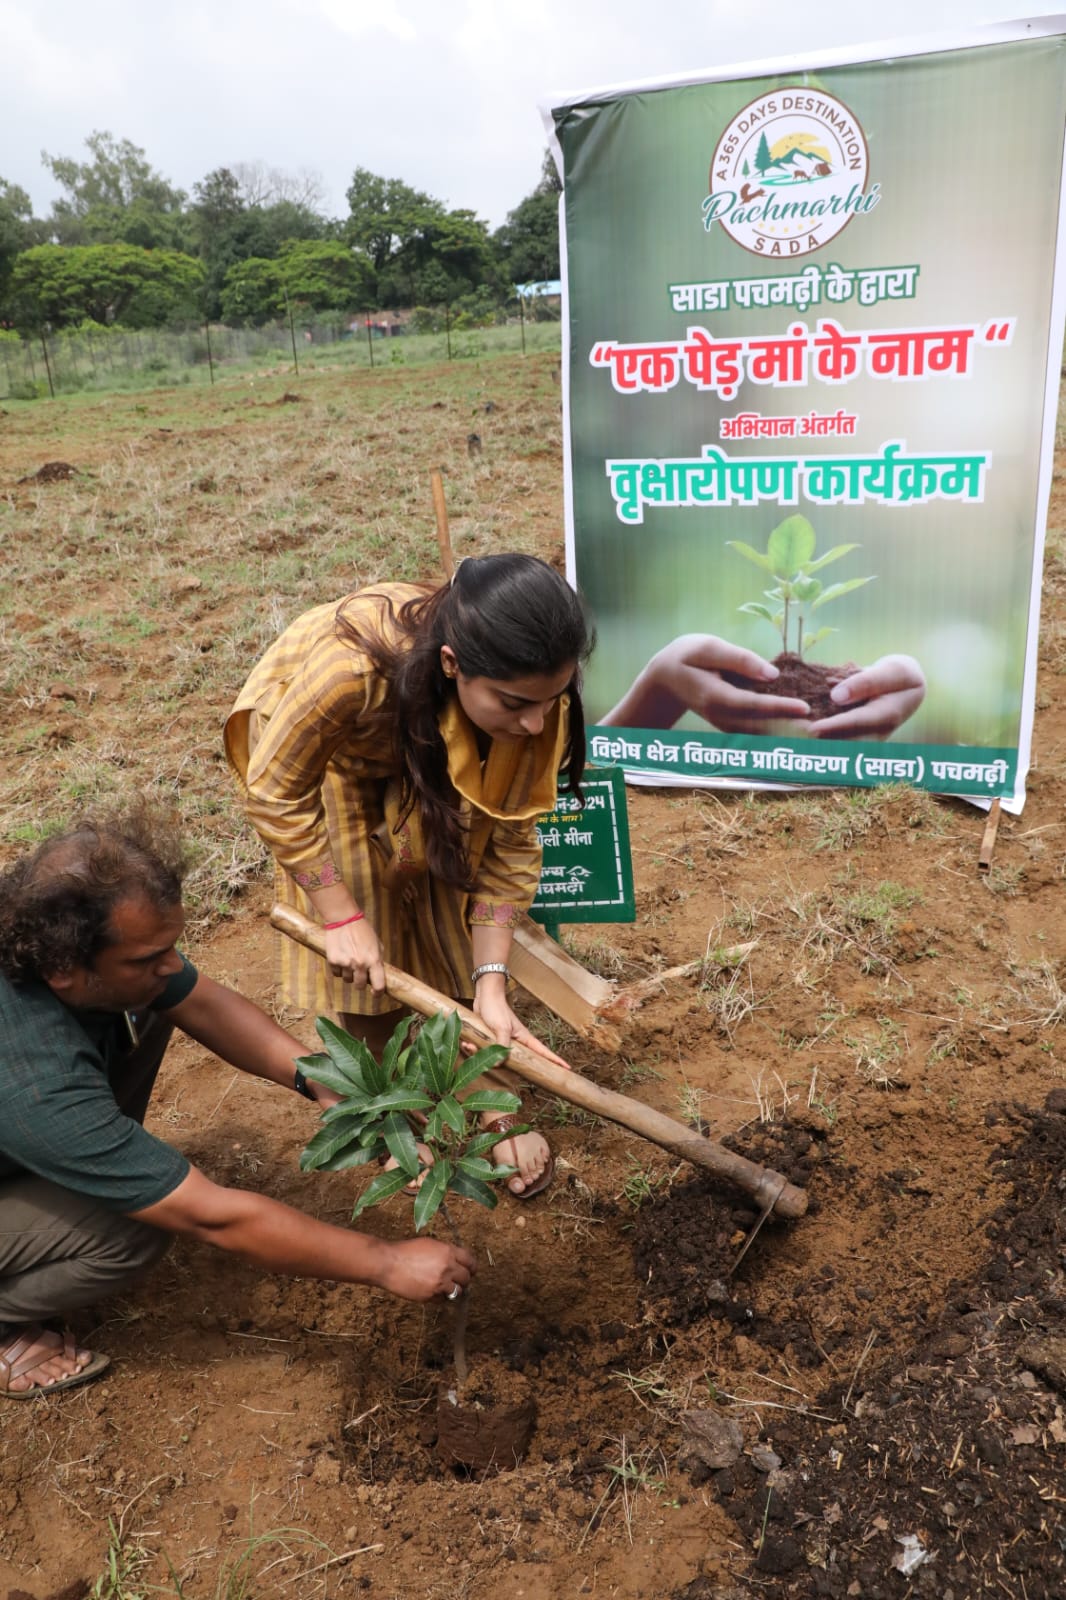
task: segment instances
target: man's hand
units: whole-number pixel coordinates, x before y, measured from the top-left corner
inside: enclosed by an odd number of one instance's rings
[[[429,1238],[417,1238],[395,1243],[391,1246],[392,1258],[376,1278],[381,1287],[403,1298],[418,1302],[427,1301],[438,1295],[449,1295],[457,1285],[462,1291],[467,1288],[476,1270],[476,1259],[468,1249]]]

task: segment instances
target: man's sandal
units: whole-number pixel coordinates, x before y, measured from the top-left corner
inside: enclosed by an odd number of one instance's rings
[[[10,1343],[0,1347],[0,1398],[27,1400],[85,1383],[101,1374],[110,1365],[110,1358],[105,1354],[93,1353],[87,1365],[65,1377],[43,1383],[35,1383],[24,1389],[11,1390],[11,1381],[33,1370],[56,1355],[63,1354],[69,1362],[75,1360],[77,1349],[73,1335],[68,1330],[61,1334],[38,1324],[32,1324],[24,1327]],[[43,1353],[33,1348],[43,1342],[49,1347]]]
[[[544,1191],[553,1180],[555,1168],[555,1158],[549,1147],[548,1161],[542,1173],[519,1192],[508,1188],[508,1193],[517,1201],[527,1201]],[[482,1131],[497,1134],[506,1134],[516,1127],[522,1127],[531,1132],[521,1115],[505,1114],[482,1126]],[[491,1153],[500,1148],[497,1144]]]

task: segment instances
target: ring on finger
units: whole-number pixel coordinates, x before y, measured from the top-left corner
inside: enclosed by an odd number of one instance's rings
[[[445,1297],[450,1301],[456,1301],[462,1293],[462,1286],[457,1282]]]

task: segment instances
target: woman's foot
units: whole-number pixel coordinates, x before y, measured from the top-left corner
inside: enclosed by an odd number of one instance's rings
[[[554,1174],[554,1157],[544,1136],[534,1129],[499,1141],[488,1154],[495,1165],[509,1165],[517,1167],[518,1171],[507,1180],[507,1188],[516,1199],[529,1199],[543,1191],[551,1181]],[[483,1131],[502,1132],[522,1124],[522,1118],[516,1114],[488,1118],[481,1124]]]
[[[421,1143],[417,1143],[417,1150],[422,1169],[416,1178],[404,1185],[402,1193],[413,1196],[417,1194],[430,1168],[433,1164],[433,1157],[429,1147]],[[384,1163],[383,1170],[388,1171],[396,1170],[398,1162],[390,1155]]]
[[[107,1356],[77,1347],[70,1333],[61,1334],[37,1323],[10,1330],[0,1338],[0,1396],[15,1399],[25,1399],[85,1382],[101,1373],[110,1364]]]

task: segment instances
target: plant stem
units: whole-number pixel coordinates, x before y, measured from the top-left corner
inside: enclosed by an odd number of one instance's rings
[[[470,1291],[468,1287],[460,1296],[455,1306],[453,1328],[453,1358],[457,1383],[460,1388],[465,1383],[468,1375],[468,1366],[466,1356],[466,1333],[468,1320]],[[441,1203],[440,1212],[448,1227],[457,1246],[462,1247],[463,1242],[445,1203]]]

